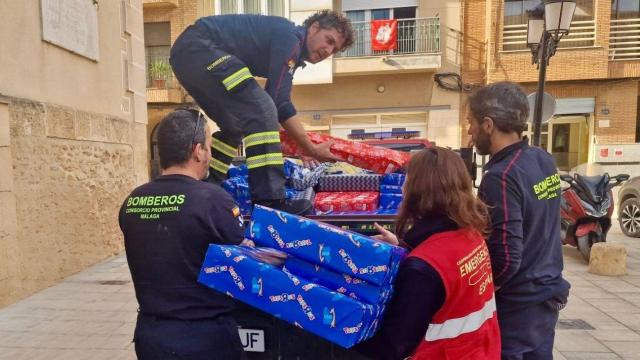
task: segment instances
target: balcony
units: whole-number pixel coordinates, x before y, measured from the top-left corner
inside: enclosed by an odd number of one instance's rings
[[[636,60],[640,59],[640,18],[632,18],[628,19],[612,19],[610,29],[609,54],[609,61],[622,60]]]
[[[170,69],[168,57],[150,57],[148,55],[146,59],[147,69],[146,77],[147,99],[148,103],[183,103],[183,94],[178,82]]]
[[[179,4],[178,5],[179,0],[144,0],[142,1],[143,5],[143,8],[177,8]]]
[[[569,34],[563,37],[559,44],[558,48],[568,48],[591,47],[595,46],[595,20],[587,20],[583,21],[572,21]],[[503,32],[503,51],[515,51],[528,50],[526,43],[527,37],[527,24],[516,24],[514,25],[505,25]]]
[[[334,74],[339,75],[349,75],[394,72],[410,72],[434,70],[440,68],[441,59],[440,46],[440,27],[439,18],[416,18],[412,19],[398,19],[397,37],[397,46],[395,50],[385,51],[373,51],[371,41],[371,22],[352,22],[355,35],[355,42],[352,47],[334,58]]]

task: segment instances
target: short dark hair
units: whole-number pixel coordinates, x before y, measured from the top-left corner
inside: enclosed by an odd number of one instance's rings
[[[505,81],[492,84],[479,89],[469,98],[469,104],[470,110],[474,118],[481,122],[486,117],[491,118],[496,126],[501,132],[508,133],[516,132],[519,136],[526,128],[527,119],[529,115],[529,105],[528,100],[522,88],[518,84],[511,82]]]
[[[184,164],[188,161],[193,149],[192,145],[199,143],[204,146],[206,133],[205,131],[206,121],[203,117],[199,122],[198,129],[196,129],[196,124],[200,115],[197,110],[185,109],[180,109],[171,112],[163,118],[158,126],[157,133],[157,143],[161,168],[166,169],[171,166]]]
[[[307,29],[309,29],[313,23],[317,21],[322,29],[329,29],[333,28],[344,37],[344,45],[337,51],[343,51],[352,46],[354,42],[354,31],[350,20],[341,13],[333,10],[321,10],[310,16],[304,21],[303,26]]]

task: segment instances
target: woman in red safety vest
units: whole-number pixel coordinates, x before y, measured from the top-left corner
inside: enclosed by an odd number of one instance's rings
[[[379,330],[374,337],[357,346],[356,350],[375,359],[500,359],[500,336],[496,312],[490,259],[483,235],[488,233],[488,212],[486,206],[472,193],[472,182],[461,158],[453,151],[438,147],[431,147],[413,155],[407,169],[407,176],[403,189],[404,196],[396,223],[396,235],[376,225],[381,234],[381,240],[407,247],[411,252],[401,264],[394,286],[394,293]]]

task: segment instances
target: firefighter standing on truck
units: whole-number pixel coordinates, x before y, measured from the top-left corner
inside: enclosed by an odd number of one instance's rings
[[[125,249],[139,307],[139,311],[134,335],[135,349],[138,359],[154,360],[171,358],[206,359],[242,359],[244,355],[235,320],[229,314],[234,308],[233,299],[198,283],[197,277],[209,243],[236,245],[241,243],[251,246],[252,242],[244,240],[244,226],[239,209],[229,194],[220,187],[200,180],[207,176],[210,158],[211,132],[204,118],[195,111],[178,110],[171,113],[160,122],[157,132],[160,161],[163,173],[158,178],[133,190],[124,202],[119,212],[119,225],[124,235]]]
[[[227,15],[203,17],[187,28],[178,38],[171,49],[170,62],[176,77],[207,115],[216,122],[221,130],[213,134],[212,153],[209,181],[220,182],[226,178],[226,173],[239,145],[244,139],[252,202],[296,214],[304,214],[310,211],[312,204],[307,200],[284,200],[284,187],[285,179],[279,133],[280,124],[300,146],[307,155],[320,161],[337,161],[330,151],[331,143],[313,144],[307,137],[302,124],[290,99],[293,75],[296,69],[306,62],[315,64],[352,45],[353,41],[353,30],[349,20],[336,11],[323,10],[309,17],[302,26],[296,26],[288,20],[281,17],[254,15]],[[266,77],[266,88],[262,89],[253,76]]]

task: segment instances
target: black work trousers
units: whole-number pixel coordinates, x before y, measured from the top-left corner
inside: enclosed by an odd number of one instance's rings
[[[213,134],[212,155],[209,180],[218,183],[226,178],[227,171],[239,145],[244,142],[248,170],[252,201],[283,199],[285,178],[283,168],[283,158],[280,141],[277,109],[271,97],[258,84],[245,64],[232,54],[225,52],[207,32],[196,25],[191,25],[178,38],[171,49],[170,62],[176,77],[203,110],[221,129]]]
[[[559,311],[550,307],[544,302],[514,309],[499,303],[497,305],[499,326],[500,326],[502,349],[502,360],[553,360],[553,346],[555,334],[555,328],[559,315]]]
[[[186,359],[191,360],[213,360],[246,359],[245,354],[242,347],[235,320],[229,316],[223,315],[214,319],[191,321],[183,320],[165,319],[139,314],[134,335],[135,349],[138,360]]]

